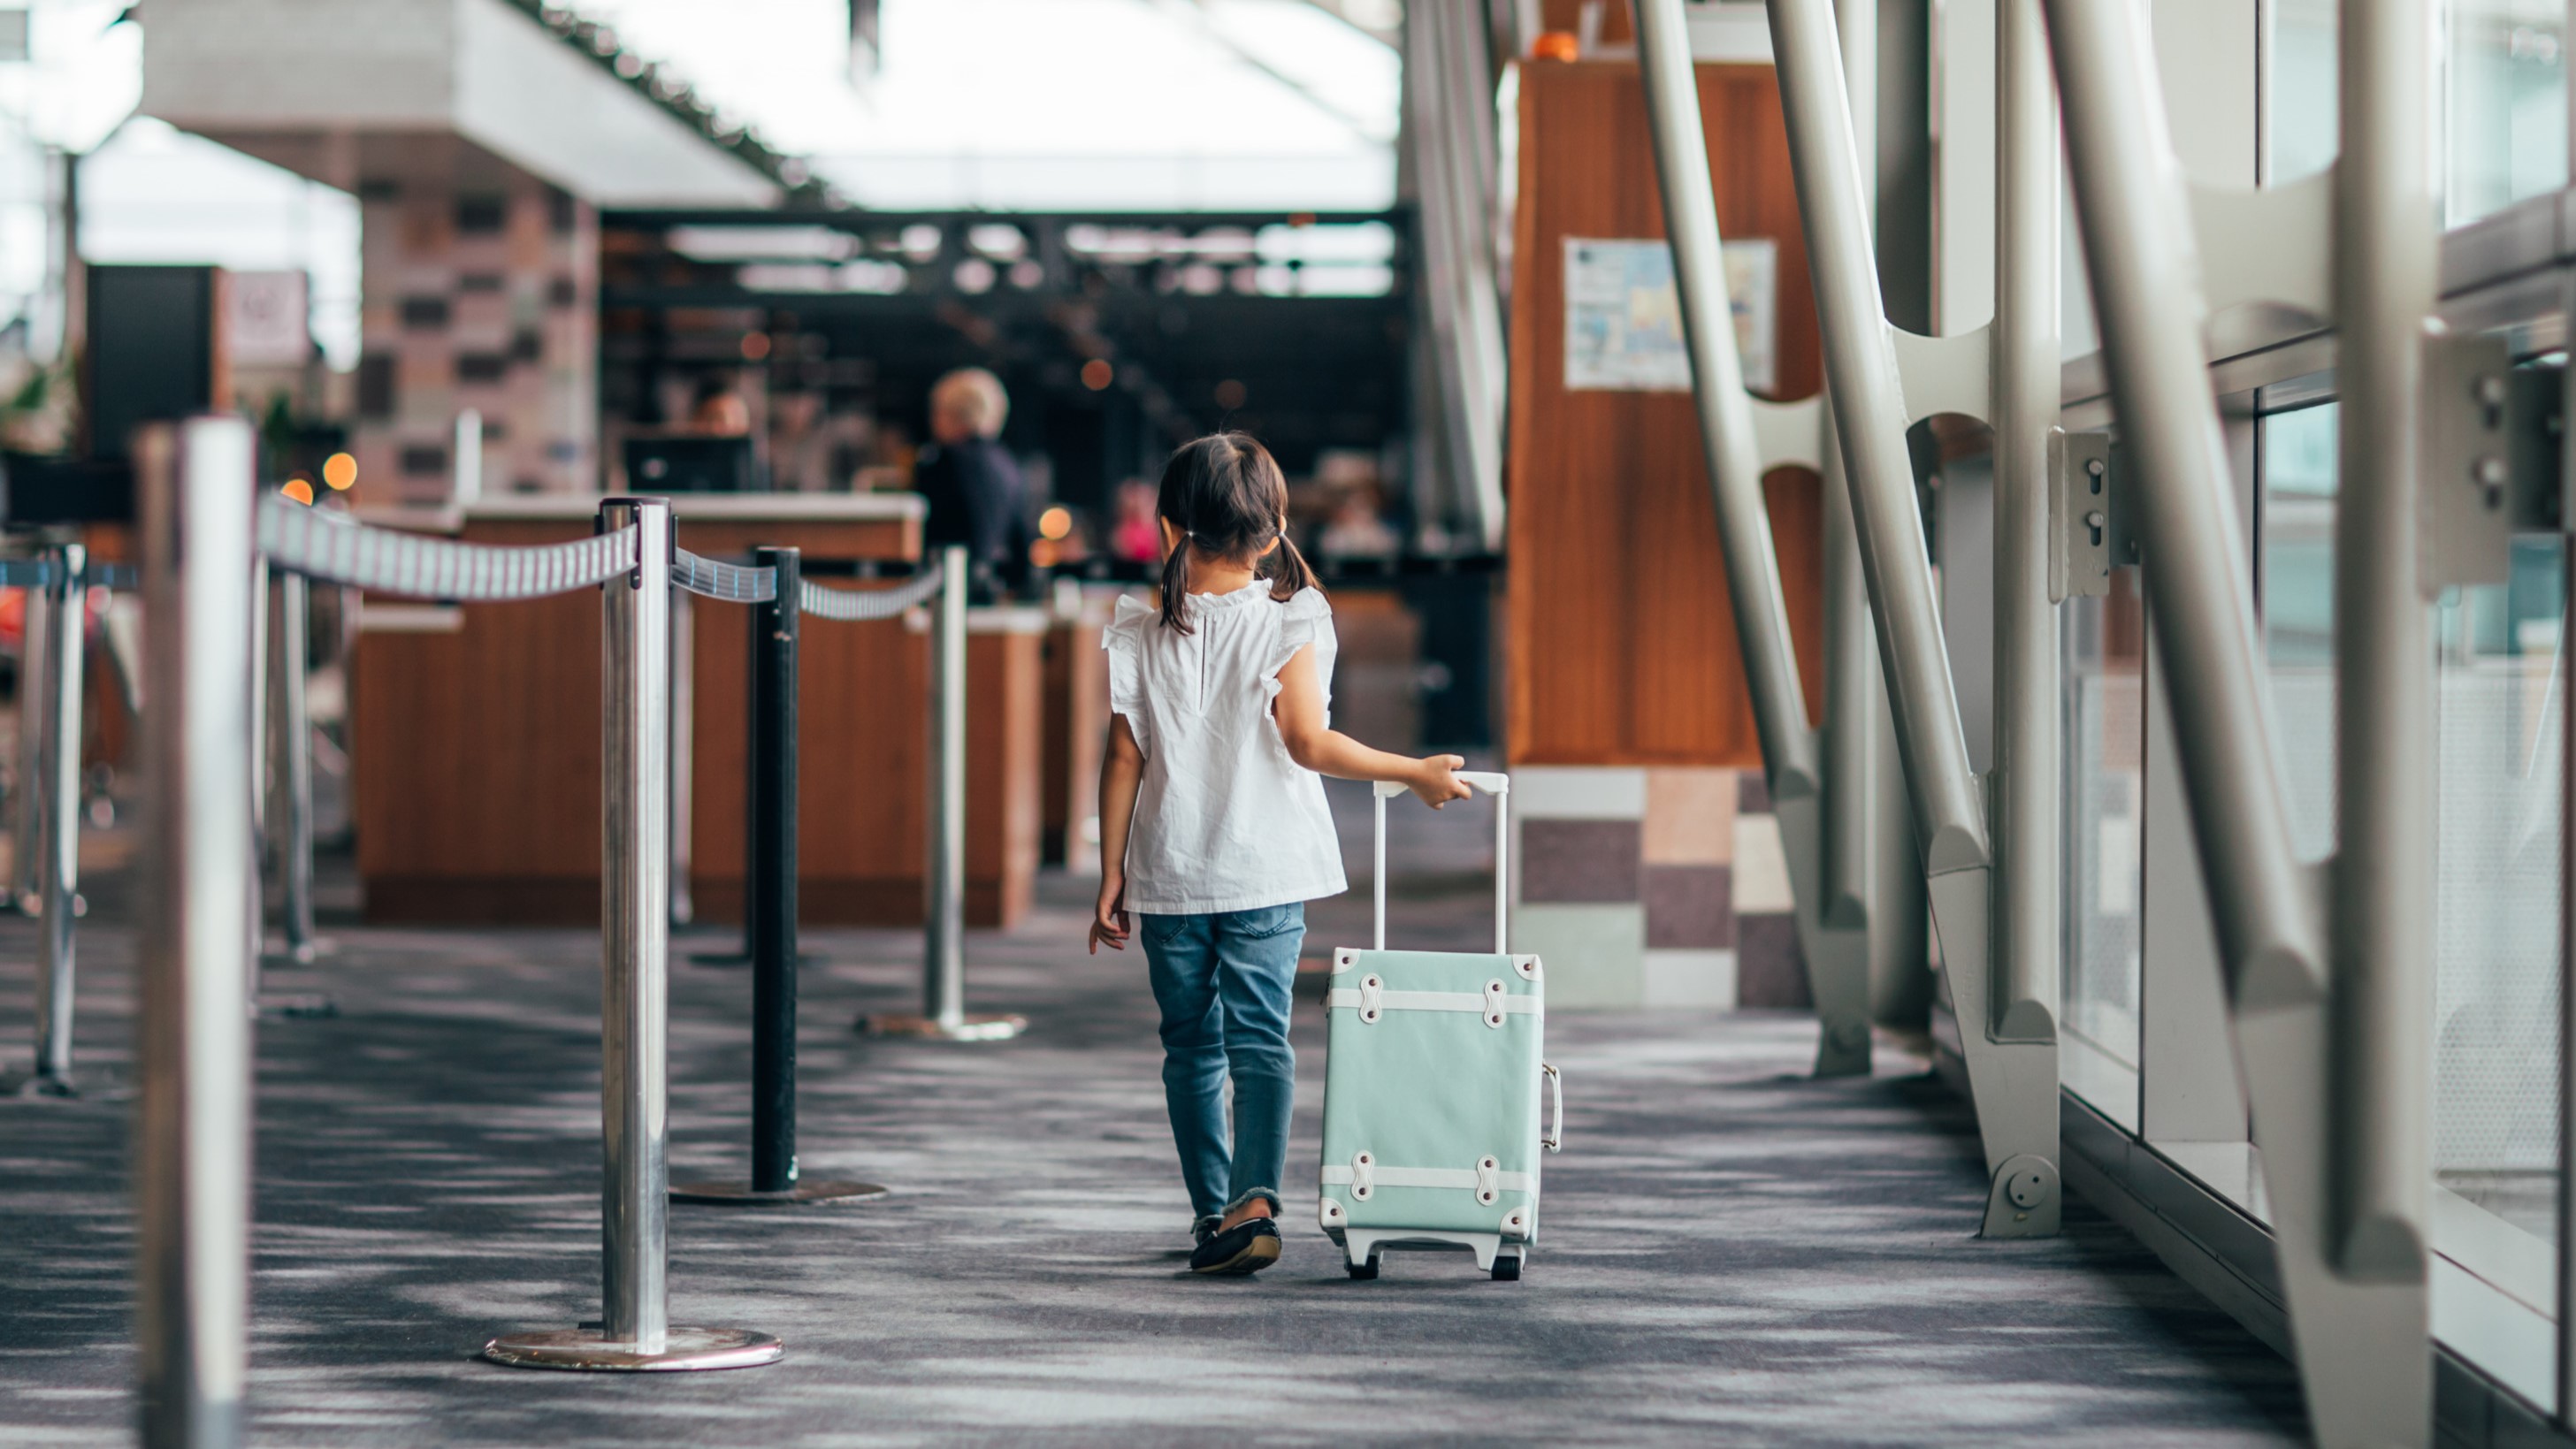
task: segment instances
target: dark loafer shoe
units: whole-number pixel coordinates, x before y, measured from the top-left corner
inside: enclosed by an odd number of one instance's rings
[[[1277,1261],[1281,1248],[1275,1221],[1267,1218],[1254,1218],[1210,1237],[1191,1255],[1190,1266],[1194,1273],[1212,1276],[1241,1276],[1255,1273]]]

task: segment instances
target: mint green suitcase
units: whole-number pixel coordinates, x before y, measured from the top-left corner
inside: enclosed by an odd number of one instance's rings
[[[1376,947],[1335,951],[1329,992],[1320,1218],[1323,1229],[1345,1252],[1351,1278],[1376,1278],[1380,1253],[1390,1248],[1470,1251],[1494,1279],[1517,1280],[1537,1232],[1540,1150],[1556,1151],[1563,1124],[1556,1071],[1543,1062],[1543,976],[1540,960],[1505,951],[1509,795],[1506,774],[1461,772],[1460,779],[1497,797],[1495,952],[1489,955],[1385,950],[1385,800],[1406,793],[1403,785],[1376,784]],[[1542,1136],[1541,1079],[1554,1095],[1554,1125]]]

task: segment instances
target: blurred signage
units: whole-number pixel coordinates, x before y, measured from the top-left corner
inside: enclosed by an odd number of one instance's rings
[[[1688,391],[1691,385],[1690,363],[1682,328],[1670,249],[1662,240],[1564,238],[1566,315],[1565,387],[1569,390]],[[1757,238],[1725,243],[1723,253],[1744,386],[1766,393],[1776,387],[1776,243]]]
[[[223,336],[230,361],[237,366],[299,366],[305,362],[313,349],[309,328],[307,278],[302,271],[247,271],[226,273],[226,299]]]

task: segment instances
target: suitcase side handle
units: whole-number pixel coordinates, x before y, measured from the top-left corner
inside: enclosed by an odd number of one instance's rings
[[[1509,819],[1509,775],[1503,772],[1457,771],[1456,778],[1495,797],[1496,842],[1494,954],[1507,954],[1507,930]],[[1386,800],[1406,793],[1410,787],[1398,782],[1374,781],[1372,790],[1374,815],[1374,949],[1384,951],[1386,944]]]
[[[1563,1108],[1561,1078],[1558,1070],[1552,1064],[1541,1062],[1541,1072],[1550,1089],[1553,1103],[1550,1132],[1541,1139],[1541,1146],[1551,1153],[1561,1150]]]

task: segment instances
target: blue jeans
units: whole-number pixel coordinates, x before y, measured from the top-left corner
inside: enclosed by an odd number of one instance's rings
[[[1292,904],[1213,914],[1142,915],[1140,931],[1161,1020],[1167,1107],[1193,1212],[1201,1219],[1216,1218],[1257,1197],[1278,1212],[1293,1101],[1294,1055],[1287,1036],[1296,966],[1304,932],[1303,904]],[[1222,1087],[1232,1077],[1234,1129],[1229,1147]]]

